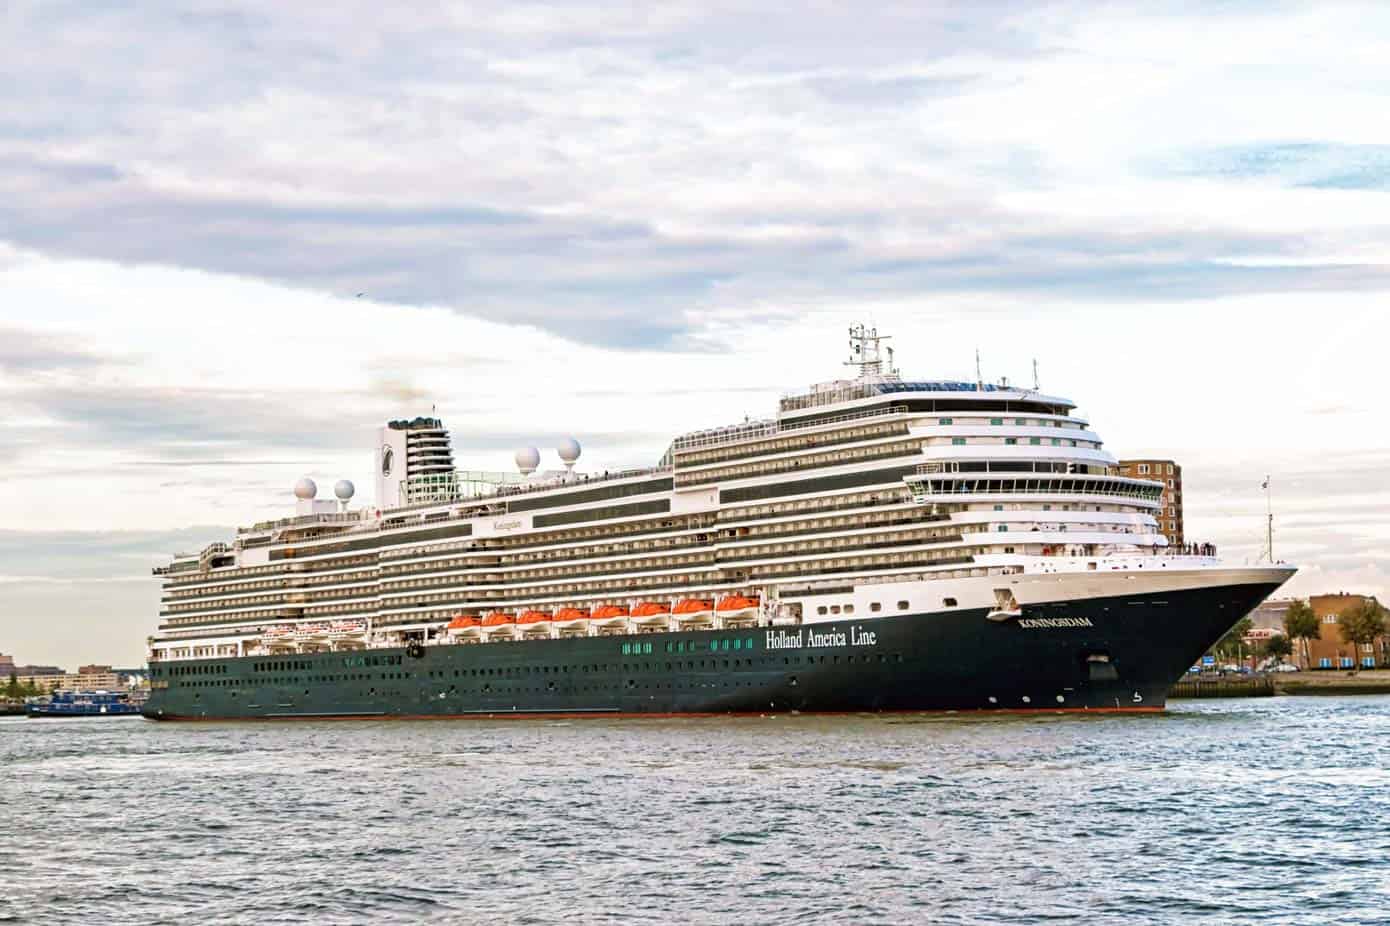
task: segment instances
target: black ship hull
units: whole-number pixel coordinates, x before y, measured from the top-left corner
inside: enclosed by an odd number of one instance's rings
[[[1020,615],[993,620],[982,608],[756,629],[663,633],[200,660],[152,665],[153,691],[143,714],[157,720],[305,719],[669,715],[801,712],[1023,711],[1154,711],[1164,709],[1169,688],[1226,630],[1278,587],[1278,583],[1224,585],[1155,594],[1062,601],[1025,606]]]

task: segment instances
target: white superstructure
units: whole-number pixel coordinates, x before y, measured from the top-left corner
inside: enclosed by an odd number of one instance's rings
[[[1269,580],[1287,568],[1229,569],[1211,555],[1181,555],[1169,549],[1155,519],[1162,484],[1122,476],[1100,437],[1067,399],[1002,383],[902,379],[876,331],[858,325],[849,332],[855,377],[822,383],[782,399],[775,418],[690,433],[675,439],[657,467],[592,477],[572,472],[581,448],[569,440],[558,451],[566,469],[522,478],[456,473],[447,431],[436,417],[394,422],[381,430],[376,455],[378,509],[347,509],[350,486],[338,493],[339,506],[302,497],[299,516],[242,529],[232,544],[217,544],[156,571],[165,581],[160,630],[149,642],[154,660],[426,643],[470,643],[490,640],[799,623],[989,606],[992,619],[1009,620],[1025,602]],[[523,473],[538,469],[540,454],[527,447],[516,456]]]

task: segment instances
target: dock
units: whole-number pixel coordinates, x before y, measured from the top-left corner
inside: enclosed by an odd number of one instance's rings
[[[1229,676],[1217,678],[1201,678],[1181,679],[1171,688],[1168,695],[1170,699],[1270,697],[1276,695],[1276,684],[1272,676]]]

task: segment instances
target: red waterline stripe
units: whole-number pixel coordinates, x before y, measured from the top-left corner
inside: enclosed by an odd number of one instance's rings
[[[608,712],[598,711],[572,712],[514,712],[447,714],[313,715],[286,714],[235,718],[167,715],[145,718],[158,721],[219,723],[294,721],[403,721],[456,720],[638,719],[664,720],[669,719],[735,717],[900,716],[945,716],[955,714],[969,716],[1000,714],[1013,715],[1076,714],[1155,714],[1167,712],[1165,707],[1122,707],[1006,708],[868,711],[816,711],[806,712],[784,711],[668,712]]]

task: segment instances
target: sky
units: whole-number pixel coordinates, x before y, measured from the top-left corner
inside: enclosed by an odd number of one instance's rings
[[[1263,546],[1266,473],[1271,478],[1276,554],[1301,566],[1290,592],[1355,591],[1390,596],[1390,456],[1381,372],[1390,337],[1390,8],[1378,3],[976,3],[772,6],[713,2],[334,4],[8,0],[0,11],[0,650],[27,664],[140,663],[159,605],[152,565],[291,507],[294,480],[352,478],[367,499],[373,430],[387,418],[439,411],[464,467],[507,470],[516,447],[578,437],[588,469],[654,463],[676,433],[772,414],[780,394],[844,374],[846,326],[862,319],[891,334],[905,376],[972,378],[978,348],[985,377],[1031,384],[1035,358],[1043,390],[1073,398],[1116,456],[1171,456],[1184,465],[1188,537],[1217,543],[1233,561],[1254,561]]]

